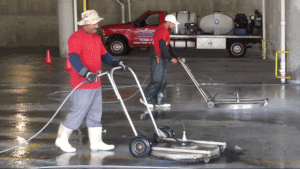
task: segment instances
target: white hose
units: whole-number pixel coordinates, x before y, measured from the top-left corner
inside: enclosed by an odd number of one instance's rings
[[[46,124],[43,128],[34,135],[27,140],[11,148],[1,151],[0,150],[0,154],[14,149],[19,147],[23,145],[28,143],[31,140],[41,133],[52,121],[61,109],[62,107],[69,98],[73,92],[83,84],[88,81],[86,80],[82,82],[73,89],[64,100],[53,116],[51,118]],[[136,95],[139,90],[137,90],[133,95],[128,98],[123,100],[124,101],[128,100],[129,99],[130,99]],[[145,83],[148,77],[149,77],[149,73],[148,75],[144,81],[143,83]],[[120,102],[118,101],[113,101],[116,102]],[[114,102],[110,102],[108,103],[112,103]],[[57,93],[56,91],[55,93]]]
[[[88,81],[86,80],[82,82],[73,89],[65,99],[63,102],[52,117],[51,118],[44,127],[33,136],[24,142],[13,147],[2,151],[0,151],[0,154],[14,149],[21,146],[25,144],[34,138],[42,132],[51,122],[58,113],[67,100],[75,90],[79,87],[84,83]]]
[[[48,97],[54,100],[60,101],[60,99],[56,99],[51,97],[50,96],[61,93],[67,93],[70,91],[59,91],[52,93],[48,94]],[[125,99],[123,99],[124,102],[132,98],[138,93],[139,89],[134,93],[134,94],[129,97]],[[104,101],[101,103],[108,104],[118,103],[121,101],[116,100],[118,101],[114,101],[104,102]],[[122,88],[136,87],[138,85],[127,85],[129,86],[124,86],[118,87],[119,89]],[[143,86],[147,80],[150,74],[151,73],[149,73],[146,78],[143,82],[141,86]],[[103,89],[102,87],[102,91],[105,90],[114,89],[112,88],[107,88]]]

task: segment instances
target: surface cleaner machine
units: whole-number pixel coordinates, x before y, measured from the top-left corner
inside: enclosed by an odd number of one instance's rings
[[[129,122],[135,136],[130,142],[129,149],[131,153],[134,157],[140,158],[144,158],[150,155],[160,158],[170,159],[172,160],[188,162],[194,162],[203,161],[206,163],[213,159],[219,158],[221,154],[226,149],[226,143],[222,142],[205,141],[197,140],[190,140],[186,138],[185,131],[183,133],[183,138],[179,139],[175,138],[173,130],[169,127],[164,126],[158,128],[155,121],[150,108],[146,106],[149,113],[150,118],[153,124],[155,131],[153,139],[142,136],[138,134],[134,126],[130,116],[126,108],[123,100],[114,81],[113,74],[116,69],[120,69],[120,66],[112,69],[110,73],[107,73],[108,76],[118,100],[119,100],[123,108],[125,114]],[[146,102],[145,96],[138,79],[134,72],[131,68],[127,68],[133,75],[138,86],[144,101]]]
[[[173,130],[169,127],[164,126],[158,128],[156,124],[150,108],[146,106],[148,111],[155,130],[154,134],[152,139],[138,134],[134,126],[130,116],[126,108],[123,100],[114,81],[113,74],[116,69],[122,69],[122,67],[115,67],[110,72],[97,72],[97,76],[99,77],[107,75],[112,85],[114,91],[123,108],[125,114],[129,122],[135,136],[130,142],[129,149],[131,153],[134,157],[141,158],[146,157],[150,155],[162,158],[180,161],[194,162],[203,161],[207,163],[212,159],[219,158],[221,154],[226,148],[226,143],[222,142],[203,141],[197,140],[187,140],[185,133],[185,128],[184,126],[183,137],[184,138],[180,139],[175,138]],[[20,144],[6,150],[0,151],[0,154],[14,149],[28,143],[31,140],[41,133],[51,122],[58,113],[67,100],[76,89],[88,80],[85,80],[73,89],[68,95],[52,117],[42,129],[33,136]],[[144,100],[146,103],[146,99],[140,84],[135,74],[131,68],[128,69],[134,77]]]
[[[201,88],[200,84],[197,81],[193,75],[191,69],[181,60],[179,60],[179,61],[197,88],[200,93],[203,97],[206,102],[208,108],[221,107],[225,108],[240,109],[247,109],[255,107],[264,106],[265,106],[269,103],[269,99],[268,98],[264,99],[248,99],[240,98],[238,93],[226,93],[230,95],[234,95],[237,97],[233,98],[217,99],[216,98],[217,94],[213,97],[211,97],[211,96],[208,92]]]

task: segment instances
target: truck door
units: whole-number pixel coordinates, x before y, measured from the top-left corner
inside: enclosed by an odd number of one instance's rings
[[[140,20],[137,20],[132,31],[132,38],[134,39],[133,44],[135,46],[150,46],[152,45],[153,37],[154,33],[159,25],[159,14],[148,14],[138,19]]]

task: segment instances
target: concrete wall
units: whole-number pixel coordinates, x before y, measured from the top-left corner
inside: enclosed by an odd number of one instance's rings
[[[290,51],[292,54],[286,54],[287,62],[287,76],[291,76],[291,80],[286,81],[289,83],[295,83],[300,84],[300,51],[299,53],[300,45],[300,23],[299,19],[300,13],[300,0],[285,0],[286,6],[286,51]],[[266,0],[266,20],[267,40],[270,40],[267,43],[267,55],[269,55],[269,59],[275,59],[275,55],[276,51],[281,51],[281,0]],[[278,63],[278,70],[280,68],[280,64]],[[280,63],[280,54],[278,60]]]
[[[275,52],[279,50],[280,50],[280,41],[281,37],[280,32],[281,28],[280,27],[281,15],[280,10],[281,12],[280,5],[280,0],[266,0],[266,23],[266,39],[270,41],[267,42],[267,54],[272,60],[275,56]]]
[[[286,13],[287,17],[286,22],[286,27],[287,33],[286,40],[287,51],[291,51],[291,54],[287,55],[287,70],[289,74],[290,76],[291,74],[291,83],[294,82],[300,84],[300,30],[300,23],[299,19],[300,13],[300,1],[298,0],[289,0],[287,1],[286,2]]]
[[[57,0],[0,0],[0,38],[0,46],[7,46],[11,47],[18,46],[38,46],[43,45],[47,46],[58,45],[58,35],[57,12]]]
[[[0,37],[1,35],[0,46],[12,47],[25,46],[59,46],[58,28],[57,0],[0,0]],[[244,12],[248,15],[252,15],[256,9],[261,10],[262,7],[261,0],[131,0],[132,20],[137,19],[140,15],[149,10],[159,10],[166,11],[169,13],[176,12],[183,10],[194,12],[201,17],[210,14],[214,11],[222,11],[227,15],[231,17],[235,16],[237,12]],[[97,10],[100,16],[106,19],[100,23],[100,26],[108,24],[112,24],[121,23],[121,11],[120,4],[115,0],[87,0],[89,9],[93,9]],[[82,0],[78,0],[78,20],[81,20],[80,15],[82,11]],[[128,20],[128,11],[127,0],[119,0],[125,4],[126,18],[126,23]]]
[[[0,0],[0,46],[8,47],[31,46],[59,46],[58,27],[58,15],[57,0]],[[177,12],[183,10],[194,12],[201,18],[215,11],[222,11],[227,15],[234,18],[237,12],[245,12],[248,16],[253,14],[256,9],[262,11],[262,0],[131,0],[131,9],[132,21],[138,18],[140,15],[149,10],[161,10],[170,13]],[[300,81],[300,63],[299,58],[300,52],[298,52],[300,48],[300,24],[299,20],[300,12],[300,0],[286,0],[286,50],[291,51],[291,55],[287,55],[287,73],[292,76],[292,80]],[[274,59],[276,51],[280,50],[280,0],[266,0],[266,22],[267,40],[270,40],[267,44],[267,55],[269,55],[269,59]],[[112,24],[121,23],[121,11],[120,4],[115,0],[87,0],[89,9],[93,9],[97,10],[100,16],[106,19],[100,23],[100,26],[108,24]],[[78,0],[78,17],[79,21],[82,10],[82,0]],[[125,4],[126,18],[126,23],[128,20],[128,11],[127,0],[119,0]]]

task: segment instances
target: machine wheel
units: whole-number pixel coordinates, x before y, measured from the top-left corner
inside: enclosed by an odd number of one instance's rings
[[[224,153],[225,149],[224,146],[219,146],[220,152],[223,153]]]
[[[229,45],[228,51],[230,55],[231,56],[237,58],[244,57],[245,54],[247,49],[244,43],[240,42],[234,42],[230,44]]]
[[[174,134],[173,130],[166,126],[161,127],[157,128],[162,131],[166,136],[166,138],[174,138],[175,132]],[[158,142],[160,141],[160,139],[156,133],[155,131],[154,135],[155,141]]]
[[[210,161],[210,157],[204,157],[203,161],[206,163],[209,163]]]
[[[210,108],[214,108],[214,104],[215,105],[213,101],[208,101],[207,103],[207,107]]]
[[[267,106],[269,102],[269,99],[266,99],[264,104],[263,105],[263,106]]]
[[[167,138],[173,138],[174,137],[174,133],[173,130],[166,126],[162,126],[164,127],[159,127],[160,130],[166,134]]]
[[[129,47],[125,42],[124,40],[120,39],[115,39],[111,40],[108,44],[108,48],[107,48],[110,53],[115,56],[118,56],[126,54],[127,50]]]
[[[131,154],[135,157],[140,158],[144,158],[150,155],[151,151],[151,145],[150,141],[146,138],[142,136],[138,136],[134,138],[130,141],[130,145],[129,147]]]

